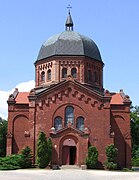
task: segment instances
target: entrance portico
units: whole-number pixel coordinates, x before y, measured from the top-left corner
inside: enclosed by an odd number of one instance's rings
[[[57,147],[54,149],[53,150],[53,155],[52,164],[59,165],[76,165],[81,166],[79,165],[85,164],[85,160],[88,153],[88,134],[87,134],[76,129],[71,126],[72,127],[67,127],[58,131],[57,131],[52,134],[51,135],[53,143],[53,147]]]
[[[76,136],[70,133],[71,134],[68,134],[62,137],[60,142],[59,145],[60,143],[59,154],[59,159],[60,165],[76,165],[80,164],[78,162],[79,144],[79,140],[78,136]]]

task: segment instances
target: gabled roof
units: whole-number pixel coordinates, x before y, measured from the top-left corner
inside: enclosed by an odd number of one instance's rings
[[[127,95],[125,95],[124,91],[121,89],[119,93],[110,93],[112,97],[111,100],[110,104],[113,105],[118,105],[129,104],[130,106],[131,102],[130,97]]]
[[[86,92],[87,94],[94,95],[97,99],[101,99],[105,97],[104,96],[103,92],[98,91],[92,88],[90,88],[79,82],[75,80],[70,77],[68,77],[67,80],[61,81],[60,83],[47,87],[49,88],[44,88],[44,91],[43,88],[41,92],[39,88],[39,92],[36,88],[36,96],[39,97],[40,97],[47,93],[48,94],[57,90],[61,90],[64,88],[62,87],[67,87],[71,85],[72,85],[77,88],[80,88],[80,91],[82,88],[83,92]]]
[[[76,133],[80,135],[84,135],[84,132],[77,129],[70,125],[68,126],[63,128],[57,131],[52,132],[54,131],[50,132],[50,134],[56,135],[55,136],[59,134],[63,134],[65,132],[72,133]]]
[[[29,102],[28,98],[29,94],[29,92],[19,92],[16,97],[15,100],[17,104],[28,104]]]
[[[124,101],[123,98],[120,93],[116,93],[113,95],[112,96],[110,103],[112,105],[117,105],[120,104],[118,105],[124,104],[123,101]]]
[[[19,92],[15,100],[17,104],[28,104],[29,102],[28,98],[29,94],[29,92]],[[110,103],[111,105],[115,105],[113,104],[117,105],[119,104],[119,105],[123,104],[123,99],[120,94],[121,93],[116,93],[113,95],[112,96]]]
[[[80,83],[81,82],[75,81],[69,78],[69,80],[66,80],[54,85],[40,89],[33,89],[35,90],[35,94],[39,99],[39,97],[44,95],[44,94],[48,93],[48,94],[57,90],[59,90],[63,88],[63,86],[67,86],[71,84],[71,85],[75,85],[75,86],[84,90],[84,92],[86,92],[90,94],[92,94],[98,98],[106,98],[102,92],[99,92],[93,89],[87,87]],[[131,103],[129,96],[125,95],[123,91],[121,89],[119,93],[111,93],[109,94],[109,98],[111,98],[110,103],[112,105],[123,105],[125,103]],[[28,96],[31,94],[28,92],[17,92],[15,98],[16,105],[17,104],[29,104],[29,101]]]

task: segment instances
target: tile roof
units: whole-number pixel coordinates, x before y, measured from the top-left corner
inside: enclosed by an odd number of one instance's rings
[[[123,104],[123,99],[120,93],[115,93],[114,95],[113,93],[110,104],[114,105],[114,104],[118,105],[119,104]]]
[[[29,94],[29,92],[19,92],[15,100],[17,104],[28,104],[29,102],[28,98]],[[120,104],[118,105],[123,104],[123,99],[120,93],[115,93],[111,95],[113,96],[112,97],[110,103],[111,105],[115,105],[113,104],[117,105]]]
[[[29,92],[19,92],[18,95],[17,95],[15,100],[17,104],[28,104],[29,102],[28,98],[29,94]]]

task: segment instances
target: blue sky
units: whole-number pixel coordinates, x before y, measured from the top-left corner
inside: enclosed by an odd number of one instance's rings
[[[21,90],[25,91],[23,86],[26,86],[26,90],[33,86],[33,81],[35,78],[35,73],[34,62],[37,58],[39,50],[43,42],[51,36],[60,32],[64,31],[65,27],[64,26],[67,15],[67,8],[68,4],[71,4],[72,8],[71,12],[74,23],[74,30],[93,39],[99,47],[104,64],[105,62],[104,71],[104,88],[118,93],[120,89],[123,89],[125,93],[129,95],[134,105],[139,105],[139,97],[138,93],[139,85],[139,72],[138,74],[139,64],[139,0],[71,0],[15,0],[5,0],[0,2],[0,68],[1,66],[0,75],[0,114],[6,114],[6,108],[2,111],[3,101],[6,103],[7,94],[11,92],[16,86],[22,86]],[[6,96],[2,95],[6,92]]]

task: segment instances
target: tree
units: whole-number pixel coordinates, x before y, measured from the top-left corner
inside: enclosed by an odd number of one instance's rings
[[[19,166],[22,168],[28,168],[32,167],[32,157],[31,150],[29,146],[26,146],[21,152],[19,160]]]
[[[52,142],[50,138],[48,138],[47,143],[48,157],[48,163],[50,163],[52,159]]]
[[[139,167],[139,147],[135,152],[135,153],[132,159],[132,166],[136,166]]]
[[[113,145],[115,144],[111,144],[107,146],[105,151],[107,156],[107,159],[104,164],[105,168],[111,170],[117,169],[117,163],[115,161],[118,153],[118,149]]]
[[[137,150],[138,152],[139,146],[139,106],[134,106],[136,107],[131,107],[131,115],[130,113],[131,120],[131,124],[130,122],[131,129],[132,143],[132,157],[134,157],[136,153]]]
[[[37,144],[37,163],[39,167],[40,168],[44,168],[48,165],[51,160],[52,152],[52,143],[50,139],[47,140],[46,136],[44,132],[40,132]]]
[[[98,160],[98,151],[96,147],[90,146],[89,145],[88,152],[88,157],[86,158],[86,162],[87,168],[92,169],[96,167]]]
[[[111,144],[107,146],[106,149],[107,160],[110,162],[115,162],[116,156],[117,158],[118,151],[117,147],[116,149],[114,145],[115,144]]]
[[[8,122],[5,120],[1,118],[0,119],[0,157],[2,157],[6,156],[6,140],[7,138],[6,139],[7,132],[7,128]]]

